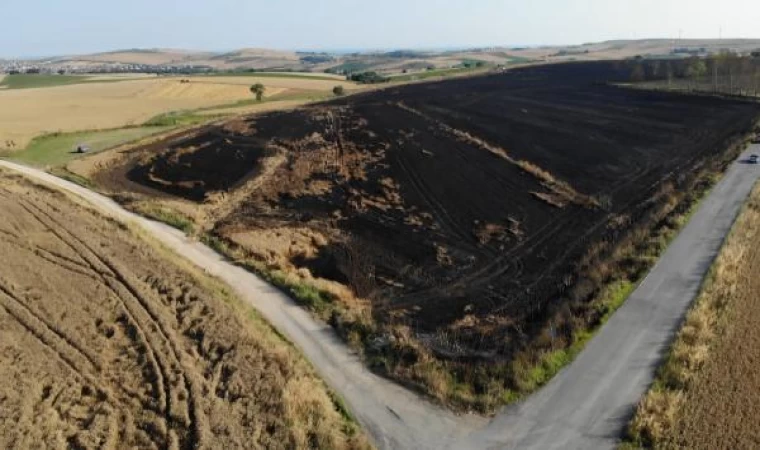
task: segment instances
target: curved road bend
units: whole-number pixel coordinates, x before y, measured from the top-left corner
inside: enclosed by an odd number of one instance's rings
[[[573,362],[537,393],[518,405],[507,407],[491,420],[471,415],[457,416],[436,406],[405,389],[368,371],[359,359],[342,344],[329,327],[316,321],[288,297],[256,276],[229,263],[205,245],[188,239],[178,230],[130,213],[108,198],[38,170],[3,161],[0,165],[80,196],[103,212],[120,220],[137,223],[165,245],[231,286],[239,297],[257,309],[262,316],[300,348],[330,386],[341,395],[357,418],[370,434],[380,449],[481,449],[581,449],[614,448],[638,401],[650,384],[659,363],[692,300],[698,292],[703,279],[760,173],[760,166],[741,163],[752,153],[760,153],[760,146],[754,145],[727,172],[643,282]]]

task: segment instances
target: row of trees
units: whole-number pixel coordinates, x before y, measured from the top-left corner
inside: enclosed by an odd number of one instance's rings
[[[630,78],[632,82],[655,81],[663,81],[666,86],[671,89],[684,89],[744,96],[760,96],[760,58],[742,57],[727,53],[705,58],[694,57],[680,60],[640,60],[631,63],[630,72]]]

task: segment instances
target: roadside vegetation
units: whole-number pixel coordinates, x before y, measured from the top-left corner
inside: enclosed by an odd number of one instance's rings
[[[652,386],[640,403],[629,427],[627,448],[750,448],[757,442],[758,422],[753,419],[760,404],[755,381],[758,334],[760,315],[757,311],[760,288],[756,275],[760,265],[760,184],[754,190],[734,226],[707,277],[700,293],[682,325]]]

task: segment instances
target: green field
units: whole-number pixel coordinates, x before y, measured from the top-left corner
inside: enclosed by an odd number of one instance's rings
[[[74,159],[85,156],[75,152],[77,146],[81,144],[89,146],[92,153],[101,151],[171,129],[173,126],[153,127],[141,127],[96,131],[88,131],[69,133],[57,133],[45,135],[34,139],[25,150],[7,155],[8,159],[29,165],[43,167],[60,166]]]
[[[21,89],[47,87],[86,83],[93,77],[74,75],[59,75],[37,74],[15,74],[6,76],[0,83],[0,88],[11,89]]]
[[[297,73],[283,73],[261,72],[219,72],[203,75],[198,75],[201,77],[250,77],[254,78],[258,77],[263,78],[288,78],[312,80],[333,81],[341,81],[341,79],[333,77],[314,75],[308,75]]]
[[[422,72],[391,76],[391,81],[396,82],[404,82],[428,79],[431,78],[442,78],[465,74],[483,72],[489,70],[491,66],[481,66],[483,67],[458,68],[430,70]]]

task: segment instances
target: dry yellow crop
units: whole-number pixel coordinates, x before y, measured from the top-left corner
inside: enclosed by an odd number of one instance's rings
[[[317,80],[235,77],[216,77],[212,78],[194,78],[184,83],[178,78],[158,78],[105,83],[89,83],[55,87],[16,90],[6,89],[0,91],[0,148],[8,147],[5,143],[13,140],[15,149],[22,149],[36,136],[46,133],[111,128],[140,124],[154,116],[171,111],[188,110],[226,104],[253,98],[249,90],[251,83],[262,82],[267,88],[267,96],[282,94],[291,89],[326,89],[325,85],[332,86],[331,82]]]

